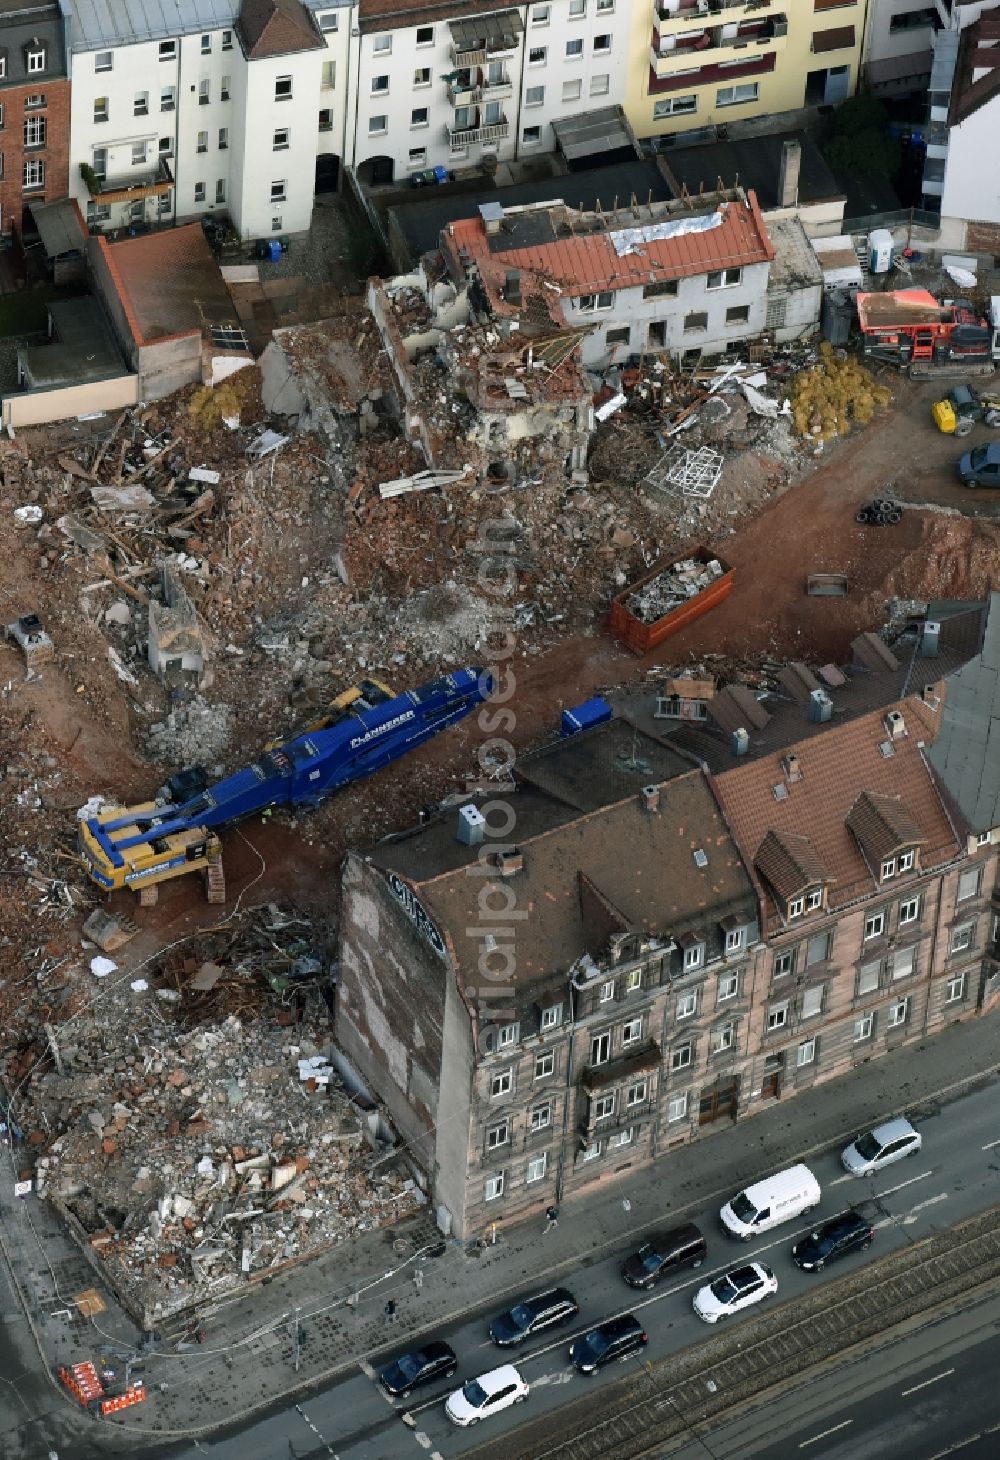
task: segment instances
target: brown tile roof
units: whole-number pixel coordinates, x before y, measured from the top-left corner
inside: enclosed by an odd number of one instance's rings
[[[848,824],[848,816],[862,790],[874,797],[900,799],[920,832],[923,848],[921,861],[924,869],[942,865],[962,851],[923,755],[923,738],[933,740],[940,716],[914,696],[896,703],[909,733],[893,742],[893,755],[883,756],[879,745],[886,740],[883,711],[870,712],[844,724],[832,724],[787,748],[799,758],[803,780],[787,786],[787,796],[777,801],[771,788],[782,780],[782,750],[736,765],[718,774],[715,783],[730,826],[749,864],[753,862],[769,831],[808,839],[827,877],[835,879],[827,898],[830,907],[840,906],[876,890],[879,885]],[[773,923],[777,909],[769,909]]]
[[[903,849],[923,844],[925,837],[898,797],[875,794],[865,791],[860,794],[848,814],[847,824],[869,857],[874,867],[880,867],[882,860]]]
[[[199,223],[178,227],[109,244],[102,238],[105,256],[137,343],[150,343],[174,335],[201,332],[208,326],[226,324],[238,327],[239,321],[215,259]]]
[[[434,22],[483,15],[510,10],[510,0],[450,0],[398,0],[359,0],[359,28],[364,33],[422,25]]]
[[[996,15],[982,16],[976,23],[962,30],[950,102],[949,121],[952,125],[959,124],[984,106],[1000,93],[1000,46],[993,43],[1000,39]],[[976,71],[985,73],[976,77]]]
[[[893,671],[899,668],[899,661],[878,633],[866,632],[857,636],[851,643],[852,657],[854,663],[875,672]]]
[[[309,11],[297,0],[242,0],[237,25],[248,59],[256,59],[281,56],[324,47],[325,43]]]
[[[797,701],[804,703],[808,702],[813,691],[823,686],[804,662],[793,661],[780,671],[778,676],[779,682],[791,697]]]
[[[789,832],[780,832],[770,829],[753,857],[755,868],[784,903],[809,888],[830,881],[829,875],[807,836]]]
[[[771,716],[751,690],[742,684],[734,683],[723,688],[708,704],[708,715],[726,734],[740,728],[750,729],[764,729]]]

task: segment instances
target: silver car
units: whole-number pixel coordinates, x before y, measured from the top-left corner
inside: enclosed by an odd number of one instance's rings
[[[842,1152],[841,1160],[846,1171],[853,1176],[863,1176],[877,1173],[884,1167],[919,1151],[922,1144],[922,1137],[905,1118],[896,1118],[862,1134]]]

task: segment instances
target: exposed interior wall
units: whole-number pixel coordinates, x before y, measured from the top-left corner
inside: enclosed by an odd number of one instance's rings
[[[137,364],[140,378],[142,398],[146,400],[156,400],[190,383],[203,383],[202,340],[199,331],[138,346]]]
[[[126,359],[133,370],[138,370],[138,348],[127,313],[108,263],[106,244],[98,236],[90,236],[87,241],[87,261],[95,294],[100,298],[110,319],[113,331]]]
[[[119,377],[55,389],[10,394],[3,398],[2,425],[17,428],[63,420],[97,411],[112,411],[135,405],[140,400],[138,376],[124,375]]]

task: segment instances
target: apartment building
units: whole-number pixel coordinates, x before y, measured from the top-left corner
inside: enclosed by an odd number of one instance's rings
[[[1000,10],[991,9],[966,24],[941,31],[936,35],[932,76],[929,91],[929,119],[926,131],[927,144],[922,185],[925,205],[940,208],[942,245],[992,253],[1000,247],[1000,193],[985,180],[989,166],[983,160],[991,155],[1000,122]]]
[[[60,10],[56,3],[9,2],[0,7],[0,231],[6,237],[24,233],[26,208],[66,196],[68,184],[69,120],[70,94]]]
[[[778,692],[763,702],[740,685],[720,691],[704,684],[705,718],[660,720],[632,701],[629,717],[558,743],[518,764],[514,792],[449,812],[345,865],[337,1039],[378,1095],[424,1169],[442,1227],[468,1237],[654,1160],[663,1162],[665,1206],[670,1204],[669,1151],[903,1044],[917,1046],[946,1023],[993,1010],[1000,999],[1000,918],[995,914],[1000,793],[991,770],[992,707],[999,692],[1000,594],[985,605],[933,605],[923,638],[896,655],[872,634],[856,642],[853,665],[819,679],[804,665],[789,665]]]
[[[111,0],[101,7],[73,7],[69,23],[72,80],[70,188],[91,224],[110,230],[196,218],[215,211],[228,213],[243,238],[307,230],[318,176],[327,177],[341,156],[347,97],[337,78],[345,79],[349,8],[290,0],[183,0],[176,6],[154,3],[136,13],[126,0]]]
[[[893,0],[869,0],[863,64],[864,81],[870,92],[876,96],[889,97],[923,90],[930,79],[934,36],[938,30],[949,23],[952,0]]]

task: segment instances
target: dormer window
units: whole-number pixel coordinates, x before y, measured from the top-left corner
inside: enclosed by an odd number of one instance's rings
[[[890,858],[883,861],[881,871],[881,880],[885,881],[895,877],[897,870],[897,862],[896,858]]]
[[[823,890],[820,888],[816,888],[809,891],[807,895],[806,901],[807,911],[813,911],[819,909],[823,903]]]
[[[548,1006],[542,1010],[541,1017],[541,1030],[547,1030],[560,1026],[562,1019],[562,1003],[552,1005]]]
[[[790,900],[788,904],[788,918],[791,920],[802,916],[805,908],[805,901],[804,897],[800,896]]]
[[[684,967],[685,971],[690,971],[698,968],[702,966],[704,954],[704,943],[696,942],[684,948]]]
[[[898,869],[901,874],[913,870],[915,865],[915,851],[911,849],[900,853],[898,860]]]
[[[641,969],[634,969],[627,974],[626,981],[626,992],[632,992],[641,989],[642,983],[642,973]]]
[[[741,928],[727,930],[725,937],[725,950],[727,954],[737,953],[742,949],[744,941],[744,929]]]
[[[37,43],[27,48],[27,69],[29,73],[39,73],[45,70],[46,62],[46,49]]]

